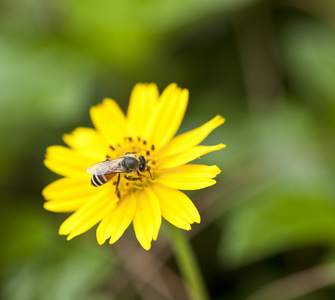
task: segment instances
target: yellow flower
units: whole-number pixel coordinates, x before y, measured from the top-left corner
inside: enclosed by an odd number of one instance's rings
[[[59,146],[48,146],[44,163],[52,171],[64,177],[47,186],[42,193],[46,200],[44,208],[54,212],[74,212],[60,227],[59,234],[68,236],[68,240],[88,230],[99,222],[96,233],[98,243],[103,244],[108,238],[111,244],[117,241],[132,222],[137,239],[144,249],[150,249],[152,239],[156,241],[161,224],[161,216],[180,229],[191,230],[191,224],[200,222],[200,216],[192,201],[181,190],[194,190],[204,188],[215,184],[214,177],[221,172],[218,167],[187,163],[207,153],[224,148],[223,144],[212,146],[197,146],[213,130],[225,121],[221,116],[217,116],[198,128],[174,137],[182,121],[188,102],[188,90],[179,88],[174,84],[170,84],[160,96],[156,84],[137,84],[132,92],[126,117],[115,101],[107,98],[99,105],[91,108],[90,115],[95,129],[79,127],[70,134],[64,134],[63,139],[69,147]],[[151,171],[140,172],[142,180],[127,180],[122,172],[118,189],[120,194],[115,193],[118,175],[105,184],[97,187],[91,185],[91,175],[86,172],[87,168],[96,163],[104,161],[108,158],[114,159],[123,157],[128,152],[136,152],[136,158],[143,154]],[[125,175],[136,179],[139,175],[134,173]]]

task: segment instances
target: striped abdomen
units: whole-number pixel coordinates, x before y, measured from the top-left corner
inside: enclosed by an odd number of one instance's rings
[[[117,173],[110,173],[112,174],[104,175],[99,175],[93,174],[91,178],[91,185],[97,187],[98,187],[106,183],[112,179],[116,174]]]

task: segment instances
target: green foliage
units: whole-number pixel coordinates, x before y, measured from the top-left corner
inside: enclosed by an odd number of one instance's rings
[[[2,242],[0,261],[0,270],[9,264],[9,263],[17,258],[23,258],[32,255],[44,244],[43,240],[47,235],[48,230],[50,230],[50,225],[40,213],[40,212],[34,198],[30,197],[21,198],[17,194],[16,197],[5,195],[4,194],[2,200],[6,209],[0,210],[0,223]],[[16,210],[19,205],[20,210]]]
[[[90,63],[86,58],[81,56],[60,44],[55,41],[44,45],[24,42],[14,39],[10,40],[1,40],[0,57],[1,70],[0,71],[0,82],[2,89],[2,100],[3,108],[1,111],[1,118],[7,125],[9,121],[13,123],[22,122],[49,122],[56,125],[62,122],[67,122],[76,115],[83,113],[83,105],[87,99],[86,95],[90,90],[90,82],[92,78],[89,72],[92,71]]]
[[[147,293],[148,286],[131,274],[128,279],[114,272],[115,266],[110,253],[118,245],[99,247],[93,235],[84,240],[78,238],[70,242],[57,235],[57,228],[65,217],[55,220],[43,208],[41,189],[55,178],[42,164],[45,148],[52,144],[61,144],[61,135],[77,126],[90,126],[89,107],[107,97],[116,98],[125,111],[131,89],[137,81],[156,82],[160,89],[174,81],[190,90],[190,103],[180,133],[200,125],[218,113],[228,120],[208,137],[205,144],[226,143],[228,148],[203,157],[197,163],[217,164],[223,172],[217,177],[217,185],[201,192],[200,201],[212,200],[202,214],[203,223],[192,228],[203,230],[197,250],[200,267],[209,270],[207,281],[212,299],[243,300],[247,294],[262,287],[266,279],[278,280],[297,270],[289,251],[298,251],[305,268],[311,268],[328,259],[333,262],[335,239],[335,156],[334,118],[335,108],[335,7],[332,0],[313,1],[205,0],[150,0],[94,1],[90,0],[16,1],[5,0],[0,3],[0,193],[1,201],[0,222],[2,242],[0,260],[1,272],[1,298],[8,300],[76,300],[103,300],[129,292],[144,299],[157,299],[154,294]],[[327,289],[301,299],[334,299],[334,290]],[[125,283],[117,294],[107,289],[115,281]],[[254,280],[246,280],[242,273],[246,270],[253,274]],[[273,259],[282,255],[288,258],[284,265]],[[306,249],[317,252],[311,261]],[[192,191],[191,199],[197,199],[197,193]],[[206,263],[210,258],[214,262],[208,267]],[[136,291],[129,289],[129,281]]]
[[[249,138],[248,142],[252,151],[248,150],[244,153],[249,159],[243,159],[243,155],[238,157],[244,161],[249,161],[248,165],[242,166],[238,176],[239,186],[228,197],[232,197],[237,204],[223,220],[227,227],[221,242],[221,256],[227,264],[236,266],[246,264],[297,247],[318,244],[334,247],[335,237],[333,229],[335,222],[335,216],[334,185],[331,179],[334,174],[334,170],[328,166],[322,152],[323,145],[317,142],[313,129],[314,125],[309,116],[290,109],[288,113],[281,111],[275,115],[256,119],[248,129]]]
[[[100,283],[112,275],[113,266],[108,260],[97,253],[93,253],[85,250],[64,244],[55,244],[51,241],[46,247],[39,250],[35,255],[24,261],[19,260],[15,263],[10,265],[4,272],[4,279],[2,295],[3,299],[14,300],[19,300],[23,299],[28,300],[42,299],[47,300],[56,300],[60,299],[69,300],[73,299],[96,300],[104,299],[101,293],[95,293],[94,289],[99,288]]]
[[[297,247],[308,246],[316,244],[333,247],[335,246],[335,241],[334,230],[331,229],[335,227],[335,205],[333,198],[325,197],[325,192],[323,188],[329,189],[329,185],[325,187],[321,186],[315,187],[315,182],[310,181],[302,184],[296,181],[280,185],[280,187],[273,188],[250,199],[249,203],[235,209],[231,214],[227,222],[227,231],[222,243],[221,247],[224,254],[224,259],[228,264],[235,265],[241,265],[259,260],[278,253]],[[312,183],[312,188],[308,185]]]
[[[14,165],[30,152],[31,147],[40,140],[40,136],[44,134],[43,129],[51,129],[66,125],[86,113],[89,106],[87,97],[92,89],[92,64],[84,57],[80,56],[57,42],[53,42],[44,45],[11,38],[5,39],[0,39],[0,75],[1,99],[0,122],[3,128],[0,132],[0,140],[5,141],[4,146],[0,148],[0,162],[3,171],[1,175],[5,175],[6,171],[10,172]]]
[[[280,36],[282,40],[282,46],[285,70],[289,77],[292,84],[296,89],[300,98],[305,100],[315,112],[319,114],[322,119],[334,126],[335,100],[334,96],[335,92],[334,79],[335,81],[335,59],[334,55],[335,49],[335,38],[333,30],[326,26],[314,21],[308,20],[301,21],[293,20],[282,27]]]
[[[17,300],[27,300],[31,299],[56,300],[61,299],[68,300],[75,299],[104,300],[104,293],[95,291],[101,287],[101,282],[103,282],[113,274],[115,266],[113,255],[107,249],[97,248],[89,246],[84,248],[84,242],[78,243],[67,243],[64,237],[58,237],[55,229],[37,207],[35,199],[15,197],[16,199],[7,198],[6,211],[2,210],[0,214],[0,221],[2,242],[0,262],[1,273],[0,294],[0,299]],[[16,210],[19,204],[21,210]]]

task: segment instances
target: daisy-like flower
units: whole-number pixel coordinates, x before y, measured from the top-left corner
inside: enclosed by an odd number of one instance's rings
[[[185,230],[191,230],[191,224],[201,222],[198,211],[192,202],[181,190],[195,190],[204,188],[215,184],[214,177],[221,172],[218,167],[198,164],[186,164],[205,154],[224,148],[223,144],[212,146],[197,146],[213,130],[225,121],[221,116],[217,116],[198,128],[174,137],[182,121],[188,102],[188,90],[179,88],[175,84],[171,84],[159,95],[156,84],[137,84],[131,93],[130,102],[126,116],[114,100],[107,98],[101,104],[91,108],[90,115],[95,129],[80,127],[62,137],[68,146],[48,146],[44,163],[52,171],[64,177],[48,185],[42,193],[46,200],[44,208],[54,212],[74,212],[64,221],[59,230],[59,234],[68,236],[68,240],[85,232],[98,223],[96,234],[98,243],[102,244],[108,239],[111,244],[117,241],[132,222],[137,239],[144,249],[150,249],[152,240],[156,240],[161,224],[162,217],[175,226]],[[129,174],[121,173],[117,193],[115,192],[118,176],[113,177],[110,181],[97,187],[91,185],[91,175],[87,173],[87,168],[96,163],[123,157],[128,152],[134,152],[137,159],[142,155],[146,160],[148,168],[142,172]]]

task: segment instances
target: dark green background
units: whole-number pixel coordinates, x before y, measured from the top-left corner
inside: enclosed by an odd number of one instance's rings
[[[46,146],[63,143],[61,136],[79,126],[91,126],[88,109],[107,96],[117,100],[125,112],[132,87],[138,82],[156,82],[161,92],[171,81],[190,90],[190,101],[180,133],[198,126],[220,113],[228,120],[207,138],[203,144],[226,143],[228,148],[202,157],[201,163],[218,165],[222,171],[215,186],[198,192],[188,193],[200,211],[203,221],[186,234],[191,239],[212,299],[237,300],[272,300],[276,299],[325,300],[335,298],[335,250],[335,174],[334,170],[335,122],[335,3],[331,0],[312,1],[298,0],[259,1],[253,0],[51,0],[1,0],[0,5],[0,172],[1,204],[0,217],[1,239],[0,267],[1,271],[1,298],[7,300],[36,300],[184,299],[185,291],[171,252],[169,230],[164,221],[158,240],[149,253],[142,249],[135,239],[132,227],[115,245],[98,246],[94,229],[70,242],[56,232],[67,215],[51,213],[43,209],[42,188],[59,177],[42,166]]]

